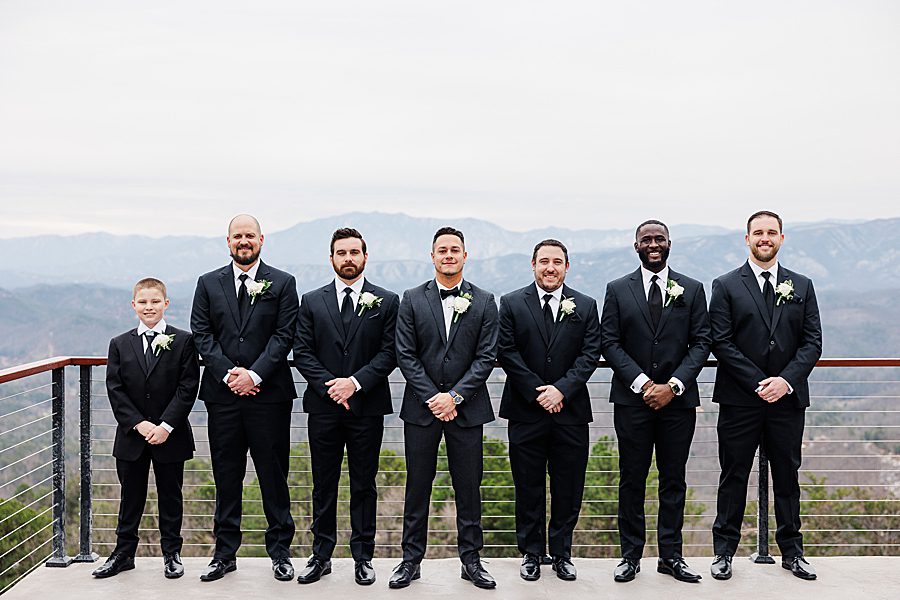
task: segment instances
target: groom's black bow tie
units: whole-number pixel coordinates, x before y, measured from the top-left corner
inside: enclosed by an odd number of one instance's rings
[[[441,300],[445,300],[447,297],[454,296],[454,297],[459,296],[459,289],[460,288],[456,287],[448,290],[442,289],[438,290],[440,291]]]

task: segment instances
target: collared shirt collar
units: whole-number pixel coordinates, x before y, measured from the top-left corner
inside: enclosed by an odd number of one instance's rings
[[[760,290],[762,290],[765,280],[762,276],[763,271],[771,273],[770,280],[774,288],[777,284],[778,267],[779,267],[777,260],[775,262],[770,268],[764,269],[752,260],[748,259],[748,263],[756,278]]]
[[[668,265],[659,272],[655,273],[645,268],[642,263],[640,268],[645,291],[649,290],[651,280],[654,275],[658,276],[662,286],[665,287],[669,278],[669,269]]]
[[[359,278],[356,282],[349,286],[337,277],[335,277],[335,288],[338,295],[342,297],[346,287],[350,287],[353,293],[353,296],[357,297],[361,294],[365,279],[364,277]]]
[[[152,329],[155,333],[160,334],[164,334],[166,329],[166,324],[165,319],[161,319]],[[139,336],[144,334],[144,333],[152,328],[148,328],[141,320],[137,328],[137,333]]]
[[[233,276],[235,280],[237,285],[241,285],[239,279],[241,274],[245,273],[245,271],[241,270],[236,263],[232,262]],[[255,281],[256,279],[256,275],[259,269],[260,263],[259,259],[246,273],[249,277],[249,279]]]
[[[544,297],[548,293],[552,295],[554,300],[558,303],[561,302],[563,288],[562,284],[555,290],[551,292],[545,290],[539,286],[536,280],[535,282],[535,287],[539,298],[542,304],[543,303]],[[553,304],[551,301],[551,306]]]

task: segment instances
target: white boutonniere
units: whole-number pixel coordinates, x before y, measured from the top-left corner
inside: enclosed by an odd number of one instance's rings
[[[153,339],[151,346],[154,356],[159,356],[161,351],[170,350],[175,334],[168,335],[166,334],[157,334]]]
[[[248,281],[246,284],[247,291],[250,296],[250,302],[251,306],[255,302],[256,298],[266,292],[271,286],[273,282],[264,279],[260,280]]]
[[[669,278],[666,285],[666,292],[667,298],[664,307],[668,306],[682,296],[685,290],[675,281]]]
[[[470,293],[462,293],[454,298],[452,307],[455,314],[453,322],[458,320],[460,315],[466,312],[472,303],[473,297]]]
[[[560,304],[561,315],[559,319],[560,323],[566,316],[573,314],[576,308],[576,303],[574,302],[574,298],[570,298],[562,297]]]
[[[775,292],[777,297],[776,301],[776,305],[779,305],[783,302],[788,302],[794,299],[794,289],[792,280],[788,279],[778,284],[775,288]]]
[[[381,304],[383,298],[377,296],[370,292],[363,292],[360,297],[359,302],[360,307],[358,316],[362,316],[365,311]]]

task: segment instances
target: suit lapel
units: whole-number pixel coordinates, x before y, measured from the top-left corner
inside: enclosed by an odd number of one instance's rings
[[[158,353],[154,353],[149,367],[146,373],[148,378],[152,374],[157,365],[160,361],[163,354],[167,352],[171,352],[174,348],[174,339],[172,345],[169,350],[165,350],[161,349]],[[167,325],[165,332],[166,335],[172,335],[171,331],[171,327]]]
[[[468,293],[473,296],[470,306],[465,313],[460,314],[454,313],[451,322],[449,334],[449,337],[446,348],[449,349],[459,329],[462,325],[463,321],[472,309],[475,303],[474,292],[473,294],[471,284],[465,279],[460,287],[460,294],[464,293]]]
[[[239,310],[235,288],[233,271],[230,265],[221,270],[219,276],[219,280],[227,303],[230,309],[236,327],[240,328],[241,324],[240,321]]]
[[[131,341],[131,346],[135,353],[137,361],[146,377],[148,374],[148,369],[146,363],[142,337],[137,334],[137,330],[136,328],[132,330]]]
[[[545,329],[542,310],[535,285],[531,285],[526,290],[524,296],[524,301],[535,322],[536,329],[540,332],[541,338],[543,339],[545,346],[549,347],[550,343]]]
[[[779,303],[777,300],[777,293],[776,295],[776,299],[770,333],[774,332],[777,326],[786,303],[783,301]],[[778,268],[776,287],[777,290],[777,285],[789,278],[789,272],[779,265]]]
[[[663,295],[663,307],[656,332],[662,331],[675,305],[675,299],[666,307],[667,295],[665,292]],[[680,282],[681,276],[674,272],[673,270],[669,269],[668,278],[676,282]],[[668,281],[665,282],[665,287],[668,288]],[[648,307],[648,313],[649,311],[649,305]]]
[[[568,297],[571,292],[564,284],[561,294],[560,305],[558,309],[554,326],[548,345],[548,349],[552,347],[559,335],[560,330],[566,325],[565,320],[561,320],[562,314],[562,306],[561,304],[562,298]],[[576,315],[572,314],[565,318],[570,319]]]
[[[643,279],[641,274],[640,267],[630,276],[629,286],[637,306],[644,318],[650,330],[655,332],[653,327],[652,320],[649,311],[648,301],[644,291]]]
[[[755,275],[748,263],[745,263],[741,270],[742,280],[750,295],[757,307],[758,311],[762,317],[765,324],[771,332],[772,328],[772,322],[765,305],[763,297]]]
[[[326,310],[330,317],[338,338],[344,340],[344,335],[343,326],[338,308],[336,302],[336,286],[334,281],[322,288],[322,294],[321,299],[325,306]]]
[[[367,310],[360,316],[362,293],[369,292],[374,294],[374,288],[365,278],[363,285],[354,315],[351,321],[350,329],[346,337],[345,346],[349,345],[357,332],[363,320],[368,317],[369,311]],[[371,311],[376,308],[374,305]]]
[[[263,295],[257,295],[255,300],[251,297],[251,302],[245,315],[244,321],[240,325],[239,333],[242,333],[246,327],[254,311],[256,306],[261,299]],[[255,281],[258,281],[262,279],[266,279],[270,272],[268,266],[260,260],[259,267],[256,276]],[[236,303],[236,295],[235,297],[235,305]]]
[[[447,344],[447,334],[444,320],[443,307],[437,285],[433,279],[425,288],[425,293],[426,299],[431,309],[440,337],[446,348]]]

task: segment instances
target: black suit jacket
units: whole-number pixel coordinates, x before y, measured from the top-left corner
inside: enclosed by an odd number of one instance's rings
[[[229,369],[238,366],[255,371],[262,379],[259,393],[249,399],[253,402],[262,403],[289,402],[297,396],[287,358],[292,348],[299,304],[294,276],[261,262],[255,279],[272,281],[272,285],[251,304],[244,321],[240,321],[232,265],[205,274],[199,277],[193,301],[191,325],[196,346],[205,363],[199,394],[200,399],[206,402],[221,403],[236,403],[241,397],[233,393],[223,381]]]
[[[360,313],[362,305],[358,303],[349,331],[345,336],[337,299],[334,281],[319,289],[303,294],[299,312],[294,350],[295,365],[308,384],[303,396],[303,408],[306,413],[342,413],[346,410],[328,397],[325,382],[338,377],[355,377],[362,389],[349,398],[350,411],[359,416],[374,416],[392,413],[391,394],[387,376],[396,368],[395,331],[399,299],[397,294],[372,284],[364,278],[362,290],[382,298],[381,303]]]
[[[175,462],[188,460],[193,456],[194,444],[188,417],[197,396],[200,373],[196,350],[190,333],[167,325],[165,333],[174,336],[170,350],[161,350],[147,370],[142,339],[136,328],[110,340],[106,377],[107,394],[118,424],[112,453],[116,458],[131,461],[137,460],[146,448],[150,448],[154,460],[161,462]],[[166,442],[150,446],[134,428],[139,423],[146,420],[158,425],[164,421],[174,428]]]
[[[812,280],[779,265],[776,285],[788,280],[792,281],[794,289],[792,300],[775,305],[773,319],[769,317],[758,283],[748,262],[743,266],[714,280],[710,304],[710,317],[713,341],[712,350],[719,362],[712,401],[727,404],[753,406],[764,402],[755,392],[759,381],[771,376],[781,376],[793,387],[794,393],[783,397],[779,402],[794,402],[799,407],[810,406],[808,377],[822,353],[822,332],[819,312]]]
[[[541,300],[533,283],[501,297],[499,315],[498,359],[507,376],[499,411],[501,417],[516,421],[531,422],[547,419],[563,424],[584,424],[593,421],[587,382],[596,369],[600,354],[600,324],[595,300],[564,285],[562,292],[563,298],[572,298],[576,306],[574,313],[567,315],[558,314],[552,337],[548,339],[544,325]],[[535,401],[538,395],[536,387],[552,383],[564,396],[563,409],[558,413],[550,414]]]
[[[492,294],[463,280],[460,292],[472,294],[473,298],[468,310],[452,322],[448,341],[445,334],[444,315],[438,287],[433,279],[421,285],[404,292],[398,315],[396,334],[397,363],[406,381],[400,417],[406,422],[423,426],[431,424],[436,419],[425,402],[439,392],[455,391],[465,399],[457,408],[456,424],[462,427],[479,426],[494,419],[486,382],[493,369],[496,357],[497,325],[497,307]]]
[[[684,293],[664,307],[657,328],[653,328],[640,268],[630,274],[611,282],[607,286],[601,320],[602,353],[614,371],[610,392],[610,402],[626,405],[643,406],[642,394],[631,391],[631,385],[637,376],[643,373],[656,383],[667,383],[672,376],[684,383],[685,391],[670,402],[672,407],[690,408],[699,406],[700,402],[696,380],[709,355],[711,339],[705,292],[700,282],[669,269],[669,278],[684,288]]]

